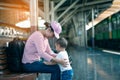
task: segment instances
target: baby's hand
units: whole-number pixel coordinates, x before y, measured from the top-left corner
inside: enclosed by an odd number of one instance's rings
[[[43,63],[47,65],[54,65],[54,63],[45,61]]]
[[[46,61],[42,62],[47,65],[47,62]]]

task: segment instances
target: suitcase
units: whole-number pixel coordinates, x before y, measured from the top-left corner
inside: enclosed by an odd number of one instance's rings
[[[7,59],[8,69],[13,72],[23,72],[22,67],[22,58],[25,44],[22,40],[14,40],[10,42],[9,41],[9,45],[6,49]]]

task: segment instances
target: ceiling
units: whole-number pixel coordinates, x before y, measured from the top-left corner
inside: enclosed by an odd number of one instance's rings
[[[89,24],[89,27],[95,26],[96,25],[101,22],[101,21],[114,14],[120,11],[120,0],[114,0],[111,6],[100,14],[99,15],[99,16],[95,18],[93,22],[91,22],[93,21],[89,22],[88,26]]]
[[[91,21],[91,10],[93,7],[96,11],[95,13],[99,14],[105,10],[109,7],[111,6],[113,0],[38,0],[38,16],[39,16],[45,19],[46,15],[48,15],[50,22],[52,20],[50,19],[52,16],[56,16],[55,17],[54,19],[59,21],[60,22],[65,24],[67,21],[68,20],[64,19],[65,17],[74,16],[76,13],[83,12],[86,14],[87,14],[88,21]],[[28,15],[25,13],[20,13],[23,12],[29,12],[30,10],[30,1],[32,0],[0,0],[0,23],[5,23],[14,25],[18,22],[19,22],[28,18]],[[46,14],[46,10],[47,8],[48,12]],[[54,4],[52,9],[51,5]],[[14,16],[14,20],[13,18]],[[53,10],[55,11],[52,11]],[[55,15],[52,15],[53,14]]]

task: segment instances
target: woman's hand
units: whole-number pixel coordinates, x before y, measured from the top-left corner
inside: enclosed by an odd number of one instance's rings
[[[64,66],[65,68],[68,64],[70,62],[66,59],[61,59],[60,62],[60,64]]]
[[[64,66],[65,68],[68,64],[70,62],[66,59],[58,59],[55,58],[51,59],[51,62],[55,63],[53,62],[55,62]]]

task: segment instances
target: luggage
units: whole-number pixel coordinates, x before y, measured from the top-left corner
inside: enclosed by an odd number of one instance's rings
[[[9,44],[6,50],[7,55],[7,59],[8,69],[13,72],[22,72],[23,71],[22,68],[22,59],[24,48],[25,45],[23,41],[19,39],[14,39],[13,41],[9,42]]]

